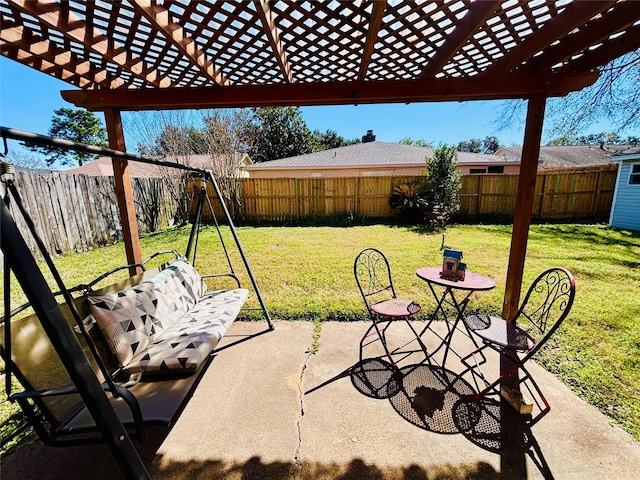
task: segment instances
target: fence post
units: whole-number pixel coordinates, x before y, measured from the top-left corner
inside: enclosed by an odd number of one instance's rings
[[[354,215],[359,214],[359,205],[358,207],[359,199],[360,178],[360,177],[359,176],[355,178],[354,201]]]
[[[591,211],[591,215],[595,217],[597,215],[598,199],[600,195],[601,185],[602,171],[598,171],[597,173],[597,177],[596,186],[594,194],[592,201]]]
[[[294,181],[295,202],[295,206],[296,218],[300,219],[300,197],[299,186],[300,178],[295,178]]]
[[[541,186],[542,191],[541,196],[539,211],[539,218],[541,219],[543,218],[544,204],[546,200],[546,184],[547,174],[542,173],[544,174],[538,174],[542,181]]]
[[[476,215],[480,214],[481,212],[481,203],[483,187],[483,183],[484,175],[479,175],[478,178],[477,198],[476,203]]]

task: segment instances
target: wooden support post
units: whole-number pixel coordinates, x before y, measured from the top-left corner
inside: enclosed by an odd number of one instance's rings
[[[126,255],[128,264],[140,263],[142,259],[139,241],[139,236],[131,180],[127,160],[112,158],[116,191]],[[109,147],[114,150],[126,152],[123,127],[119,110],[105,108],[104,112],[109,141]],[[142,271],[140,267],[132,267],[129,274],[134,275]]]
[[[538,161],[544,116],[546,96],[537,96],[529,99],[520,169],[516,199],[511,244],[502,314],[502,317],[511,321],[517,311],[520,296],[530,223],[533,210]]]

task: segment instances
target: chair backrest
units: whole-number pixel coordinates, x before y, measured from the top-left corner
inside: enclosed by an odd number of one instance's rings
[[[531,356],[540,349],[557,329],[568,314],[572,306],[575,295],[575,282],[571,272],[561,267],[553,267],[541,273],[534,281],[530,287],[518,311],[514,320],[519,327],[528,331],[537,340],[536,345],[527,355]]]
[[[368,310],[371,314],[371,305],[396,297],[391,275],[390,267],[388,261],[382,252],[374,248],[364,248],[356,257],[354,264],[354,271],[355,279]]]

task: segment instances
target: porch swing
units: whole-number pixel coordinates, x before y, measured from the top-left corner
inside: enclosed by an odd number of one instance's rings
[[[244,253],[213,172],[0,127],[5,146],[7,138],[77,150],[190,171],[202,177],[199,199],[185,254],[170,250],[158,252],[140,263],[117,267],[87,283],[66,288],[21,199],[13,180],[12,166],[2,163],[1,244],[4,266],[4,314],[0,328],[0,353],[5,362],[7,398],[18,403],[44,443],[55,446],[108,442],[121,466],[131,464],[131,451],[121,446],[125,438],[144,439],[144,427],[153,425],[172,426],[217,352],[217,344],[241,310],[261,310],[267,325],[266,333],[274,327]],[[230,271],[202,276],[194,269],[205,204],[213,220]],[[207,181],[212,184],[260,305],[260,309],[243,307],[250,291],[243,289],[234,268],[213,207],[206,191]],[[58,291],[52,292],[17,226],[12,209],[16,205],[57,285]],[[26,304],[11,310],[10,272],[14,273],[28,299]],[[143,272],[105,287],[96,288],[118,272],[138,267]],[[231,278],[232,288],[206,292],[206,280]],[[12,376],[18,380],[24,390],[14,393]],[[18,316],[29,307],[35,312],[31,315]],[[152,268],[147,266],[169,257]]]

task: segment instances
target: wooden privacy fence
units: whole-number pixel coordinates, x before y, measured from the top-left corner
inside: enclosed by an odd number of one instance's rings
[[[237,198],[226,201],[231,215],[237,219],[279,221],[310,216],[325,217],[346,212],[367,217],[392,217],[396,213],[389,207],[389,199],[395,187],[401,184],[421,180],[423,176],[379,176],[373,177],[243,179],[220,185],[224,198]],[[120,239],[121,228],[113,178],[62,174],[43,174],[21,171],[16,174],[15,185],[48,250],[54,254],[88,250]],[[587,217],[608,218],[612,202],[617,165],[600,168],[543,171],[538,174],[534,202],[534,217],[541,219],[581,218]],[[462,215],[498,214],[513,215],[518,175],[463,175],[460,194]],[[133,178],[135,208],[141,234],[172,225],[177,215],[178,206],[167,179],[153,178]],[[212,186],[208,183],[207,191],[218,219],[224,218],[221,206],[215,197]],[[190,185],[190,197],[196,198],[200,180]],[[28,235],[24,237],[32,251],[36,251],[35,241]],[[23,232],[28,231],[20,215],[16,214],[18,225]],[[234,183],[240,184],[239,192],[234,189]],[[205,218],[211,217],[205,209]]]
[[[40,237],[51,254],[61,254],[70,252],[85,251],[98,246],[112,243],[121,238],[121,226],[113,177],[106,177],[60,174],[44,174],[20,171],[16,173],[14,182],[26,209],[33,221]],[[135,208],[141,234],[173,224],[177,209],[177,204],[170,193],[164,180],[157,178],[133,178],[133,184]],[[14,213],[18,226],[32,252],[36,253],[36,244],[32,237],[24,233],[28,231],[20,213]],[[12,205],[13,212],[18,210]]]
[[[242,205],[235,216],[247,220],[260,220],[281,221],[285,219],[312,216],[324,217],[346,212],[369,217],[392,217],[396,213],[389,207],[389,199],[396,186],[420,180],[423,176],[379,176],[374,177],[296,178],[246,178],[242,180]],[[534,217],[541,219],[578,218],[591,217],[608,218],[611,206],[616,178],[617,165],[602,167],[541,171],[537,177],[534,204]],[[519,175],[490,174],[480,175],[462,175],[462,187],[460,193],[461,206],[460,215],[500,214],[513,215]]]

